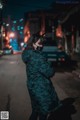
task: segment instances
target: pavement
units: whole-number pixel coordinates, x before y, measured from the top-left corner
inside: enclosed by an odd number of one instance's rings
[[[73,75],[77,77],[79,80],[80,78],[80,53],[77,53],[72,55],[72,59],[77,61],[78,62],[77,65],[77,69],[73,71]]]
[[[60,100],[64,102],[63,103],[65,102],[64,109],[61,109],[59,113],[61,114],[58,115],[57,113],[58,118],[57,116],[56,119],[53,120],[59,120],[59,119],[62,120],[80,120],[80,79],[77,80],[76,76],[75,79],[73,75],[73,74],[66,72],[64,75],[64,77],[62,73],[56,73],[56,74],[52,79],[52,81],[57,93]],[[50,119],[52,120],[54,119]],[[66,106],[68,107],[65,107]]]
[[[55,87],[57,93],[60,99],[60,100],[65,101],[67,102],[65,102],[68,108],[68,110],[65,106],[63,110],[62,111],[61,109],[62,113],[60,111],[60,115],[61,114],[66,117],[62,117],[62,116],[57,114],[57,116],[54,116],[57,118],[54,120],[60,120],[58,119],[63,120],[80,120],[80,54],[75,54],[73,55],[72,56],[72,60],[73,60],[77,61],[77,66],[74,71],[73,69],[71,72],[67,72],[65,71],[63,76],[63,72],[62,74],[62,80],[61,77],[61,73],[58,73],[57,72],[54,78],[55,79],[57,80],[55,81],[52,79],[53,84]],[[60,78],[59,75],[59,74],[60,74]],[[59,79],[58,78],[59,76]]]
[[[0,62],[0,111],[9,111],[10,115],[10,120],[28,120],[29,117],[31,112],[31,104],[29,94],[26,85],[26,79],[27,81],[26,73],[26,69],[24,64],[21,59],[21,55],[19,54],[15,55],[13,55],[5,56],[1,57]],[[75,70],[70,72],[64,70],[59,72],[59,71],[54,74],[56,75],[52,77],[51,80],[60,100],[63,102],[64,106],[63,108],[62,108],[53,115],[51,120],[80,120],[80,80],[79,78],[75,76],[74,72],[77,71],[78,71],[79,68],[78,68]]]
[[[19,54],[23,53],[21,52],[23,51],[13,51],[13,53],[14,55]]]

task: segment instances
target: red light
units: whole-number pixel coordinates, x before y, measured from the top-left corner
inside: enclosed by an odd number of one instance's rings
[[[64,57],[63,59],[62,57],[61,61],[65,61]]]
[[[59,58],[59,61],[65,61],[65,59],[63,58]]]

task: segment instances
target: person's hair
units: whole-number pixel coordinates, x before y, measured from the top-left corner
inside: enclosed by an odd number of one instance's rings
[[[27,42],[27,45],[25,49],[34,49],[33,44],[34,43],[36,43],[40,37],[39,32],[38,31],[37,33],[32,35]]]

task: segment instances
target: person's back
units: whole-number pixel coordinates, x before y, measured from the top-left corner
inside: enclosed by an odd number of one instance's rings
[[[26,65],[27,80],[27,85],[29,92],[31,100],[32,108],[32,113],[29,119],[30,120],[37,120],[38,115],[39,116],[39,120],[47,120],[47,115],[52,111],[53,111],[59,107],[60,107],[61,104],[56,93],[52,83],[50,79],[54,74],[54,70],[47,61],[45,57],[43,55],[41,49],[37,49],[38,47],[42,47],[42,46],[40,43],[39,45],[40,39],[35,42],[35,41],[34,39],[32,43],[30,43],[30,40],[28,46],[26,47],[29,47],[25,49],[22,54],[22,58],[24,62]]]

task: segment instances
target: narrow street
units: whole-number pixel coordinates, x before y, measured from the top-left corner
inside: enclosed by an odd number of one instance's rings
[[[22,61],[21,56],[20,54],[16,55],[4,56],[0,58],[0,111],[9,111],[10,115],[10,120],[28,120],[29,116],[31,112],[31,105],[29,96],[26,85],[26,81],[27,79],[26,74],[26,70],[25,65]],[[51,79],[55,88],[60,99],[60,100],[65,101],[71,99],[75,99],[74,104],[73,102],[74,109],[77,111],[73,113],[75,114],[71,114],[71,119],[66,119],[69,120],[80,120],[80,80],[79,76],[76,75],[75,72],[80,70],[78,70],[68,71],[69,67],[66,72],[66,70],[62,68],[60,68],[64,70],[60,71],[56,71],[55,76],[54,75]],[[70,110],[69,108],[68,112]]]

